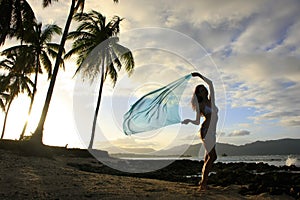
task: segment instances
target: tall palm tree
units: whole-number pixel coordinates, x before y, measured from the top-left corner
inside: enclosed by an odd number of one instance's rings
[[[71,0],[71,4],[69,12],[61,39],[60,45],[55,63],[50,83],[48,89],[45,101],[39,122],[33,135],[31,139],[31,141],[37,144],[43,144],[42,142],[43,134],[43,130],[45,122],[53,92],[59,68],[59,66],[61,62],[61,58],[63,53],[64,47],[72,20],[74,14],[78,12],[82,13],[84,8],[85,0]],[[112,0],[117,3],[119,1],[117,0]]]
[[[26,44],[24,45],[18,45],[5,50],[1,53],[4,55],[10,54],[13,52],[30,52],[32,56],[32,66],[34,69],[35,76],[34,79],[34,85],[31,97],[31,100],[28,112],[28,117],[30,116],[35,96],[37,90],[38,74],[42,72],[42,65],[47,72],[49,80],[51,78],[52,70],[52,64],[49,57],[56,58],[59,45],[55,43],[51,43],[51,40],[54,34],[61,34],[61,28],[54,24],[50,25],[46,25],[43,29],[42,27],[42,23],[34,23],[32,29],[25,34],[23,39]],[[20,136],[20,139],[23,139],[28,123],[28,119],[27,118]]]
[[[5,87],[5,91],[6,91],[8,95],[7,100],[5,106],[5,115],[3,127],[1,137],[1,139],[3,139],[5,131],[7,118],[11,105],[13,101],[18,95],[19,93],[23,93],[26,92],[30,97],[32,93],[30,88],[33,87],[33,83],[30,79],[30,77],[29,77],[32,72],[32,68],[25,66],[28,64],[26,60],[30,57],[30,54],[22,53],[24,54],[18,55],[11,55],[6,58],[6,59],[1,61],[0,64],[0,68],[6,72],[6,74],[2,75],[0,79],[0,80],[2,87]]]
[[[81,72],[83,76],[91,78],[91,82],[95,80],[97,76],[101,73],[101,78],[98,95],[98,98],[94,115],[91,138],[88,148],[92,148],[94,139],[97,119],[101,100],[103,84],[108,73],[114,85],[117,80],[118,72],[124,64],[126,70],[130,75],[133,71],[134,67],[134,60],[131,51],[127,48],[119,44],[116,35],[120,32],[119,25],[122,19],[116,16],[110,22],[106,23],[106,18],[101,14],[96,11],[92,11],[88,13],[78,14],[74,16],[75,20],[81,22],[76,31],[69,33],[68,39],[75,39],[71,50],[65,55],[68,57],[74,54],[78,54],[77,63],[78,67],[75,74]],[[99,50],[101,52],[96,65],[84,65],[83,62],[90,52],[99,45],[101,45]]]
[[[51,43],[51,40],[54,34],[61,34],[61,28],[56,25],[52,24],[53,25],[46,25],[43,29],[41,23],[34,23],[32,28],[24,34],[23,41],[27,44],[21,45],[17,45],[7,49],[2,52],[2,55],[10,55],[14,53],[20,54],[20,52],[30,53],[32,59],[26,61],[31,63],[31,66],[27,66],[33,68],[33,72],[35,73],[33,90],[32,92],[30,105],[28,111],[28,117],[30,116],[35,96],[37,90],[38,74],[42,72],[42,65],[47,72],[49,80],[51,78],[52,70],[52,64],[49,57],[56,58],[59,45],[55,43]],[[19,139],[23,139],[28,123],[28,119],[26,119],[22,132]]]
[[[48,89],[45,101],[39,122],[31,138],[31,141],[37,144],[43,144],[42,140],[43,136],[43,131],[44,125],[48,111],[50,104],[58,72],[61,61],[62,62],[61,58],[64,50],[64,47],[72,20],[74,14],[79,10],[83,11],[85,0],[71,0],[71,4],[70,8],[69,13],[62,36],[55,63],[52,75]]]
[[[7,37],[16,37],[17,39],[21,39],[21,44],[22,42],[24,33],[27,31],[24,27],[30,27],[30,24],[35,23],[36,19],[32,10],[32,9],[26,0],[0,0],[0,45],[3,45]],[[39,143],[42,143],[42,131],[52,94],[56,77],[57,72],[61,62],[61,57],[63,53],[64,47],[65,42],[70,25],[73,14],[79,9],[83,9],[84,3],[85,0],[71,0],[71,6],[69,15],[66,24],[65,30],[61,41],[55,66],[54,67],[54,71],[49,88],[47,95],[40,122],[36,132],[41,134],[34,134],[39,137],[35,137]],[[59,0],[43,0],[43,6],[46,7],[53,2]]]

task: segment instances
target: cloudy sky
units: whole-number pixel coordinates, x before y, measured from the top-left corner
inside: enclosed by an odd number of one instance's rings
[[[122,135],[121,118],[132,102],[146,92],[168,83],[196,70],[206,75],[213,80],[216,89],[217,103],[220,109],[220,119],[218,127],[218,142],[230,143],[239,145],[259,140],[268,140],[284,138],[300,138],[299,132],[300,124],[300,39],[299,35],[300,27],[300,1],[296,0],[281,1],[277,0],[244,1],[240,0],[230,0],[226,1],[216,0],[209,1],[193,0],[182,1],[178,0],[125,0],[121,0],[118,4],[114,4],[112,0],[86,0],[85,11],[96,10],[106,16],[109,21],[115,14],[125,19],[121,23],[120,43],[130,48],[134,54],[136,66],[136,70],[132,77],[128,78],[124,72],[120,71],[119,80],[114,90],[108,80],[105,85],[104,96],[99,117],[98,130],[95,145],[100,145],[104,137],[116,146],[133,147],[147,147],[157,149],[168,147],[174,144],[195,143],[195,136],[198,128],[189,125],[184,127],[178,125],[149,135],[145,134],[129,139]],[[92,111],[97,91],[97,84],[86,86],[77,79],[72,77],[76,67],[71,59],[67,64],[65,71],[60,71],[45,129],[45,142],[51,144],[80,146],[80,142],[86,143],[89,137]],[[39,0],[29,0],[39,20],[44,24],[55,23],[63,27],[68,13],[69,0],[62,0],[45,9],[41,7]],[[193,80],[187,88],[182,108],[183,117],[194,117],[188,101],[193,88],[201,80]],[[33,118],[38,118],[47,86],[45,79],[41,81]],[[15,108],[19,113],[10,116],[20,118],[20,124],[24,118],[20,111],[21,102],[27,100],[20,100],[15,102]],[[15,138],[15,125],[11,124],[8,128],[6,137]],[[14,43],[8,41],[2,49]],[[32,121],[31,131],[33,131],[35,125]],[[72,29],[77,27],[73,22]],[[72,44],[68,43],[67,48]]]

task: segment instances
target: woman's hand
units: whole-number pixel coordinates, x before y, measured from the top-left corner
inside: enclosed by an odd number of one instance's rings
[[[186,119],[182,121],[181,124],[187,124],[191,121],[188,119]]]
[[[190,74],[194,77],[199,77],[205,81],[206,83],[210,84],[213,82],[211,80],[202,75],[198,72],[194,72]]]
[[[203,77],[200,73],[196,72],[194,72],[190,74],[194,77],[198,77],[197,76],[201,78]]]

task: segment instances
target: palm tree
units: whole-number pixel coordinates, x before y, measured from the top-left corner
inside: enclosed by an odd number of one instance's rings
[[[34,14],[30,6],[26,0],[0,0],[0,45],[4,44],[7,36],[16,36],[22,40],[23,33],[25,32],[23,28],[23,24],[29,24],[35,20]],[[85,0],[71,0],[71,4],[68,17],[67,18],[64,30],[62,36],[55,63],[51,79],[45,101],[40,119],[37,127],[31,139],[34,143],[38,144],[42,144],[43,133],[43,129],[49,107],[59,68],[61,62],[61,58],[64,50],[64,47],[73,16],[77,11],[83,11]],[[59,1],[57,0],[43,0],[43,6],[45,7],[52,3],[52,1]],[[112,0],[116,3],[118,3],[118,0]],[[21,30],[20,32],[15,30]]]
[[[54,88],[59,68],[59,66],[61,62],[61,58],[63,53],[64,47],[67,37],[71,23],[73,16],[73,15],[79,11],[80,11],[81,14],[84,8],[85,0],[71,0],[71,4],[68,17],[67,18],[64,30],[62,36],[59,48],[52,75],[48,89],[45,101],[41,115],[39,122],[33,135],[31,139],[34,143],[38,144],[42,144],[43,132],[44,125],[48,111]],[[119,1],[117,0],[112,0],[117,3]]]
[[[29,76],[32,72],[32,68],[26,66],[29,64],[26,60],[30,57],[30,53],[22,53],[24,54],[16,55],[9,55],[6,59],[1,61],[0,64],[1,69],[2,69],[6,72],[8,72],[6,74],[1,76],[0,80],[1,84],[1,87],[4,87],[8,95],[7,100],[5,104],[5,115],[3,127],[1,137],[1,139],[3,139],[5,131],[7,118],[11,105],[13,101],[18,95],[20,93],[28,92],[27,93],[30,97],[32,93],[30,88],[33,86],[33,82],[30,80]]]
[[[37,90],[38,74],[42,72],[42,65],[47,72],[49,80],[51,78],[52,70],[52,64],[49,57],[55,58],[57,54],[57,50],[60,45],[50,42],[54,34],[61,34],[61,28],[56,25],[47,25],[42,30],[42,24],[34,23],[32,28],[24,35],[23,39],[26,44],[22,45],[18,45],[7,49],[2,52],[2,55],[9,55],[13,53],[17,53],[24,52],[30,53],[32,59],[26,61],[31,63],[31,66],[27,67],[33,67],[33,72],[35,73],[33,91],[32,90],[31,100],[28,112],[28,117],[30,116],[35,96]],[[20,139],[23,139],[28,123],[28,119],[27,118],[20,136]]]
[[[26,45],[18,45],[5,50],[1,53],[4,55],[11,54],[11,52],[29,52],[33,55],[31,63],[35,73],[33,91],[32,90],[31,100],[28,112],[28,117],[30,116],[35,96],[37,89],[38,74],[42,72],[42,65],[47,72],[49,80],[51,78],[52,70],[52,64],[49,57],[55,58],[57,56],[57,52],[59,45],[55,43],[51,43],[51,40],[54,34],[61,34],[61,28],[56,25],[52,24],[53,25],[47,25],[42,30],[42,23],[34,23],[32,29],[25,34],[23,39]],[[27,118],[20,136],[20,140],[23,139],[28,123],[28,119]]]
[[[43,131],[44,125],[48,111],[54,88],[60,64],[62,62],[61,58],[64,50],[64,46],[66,41],[69,30],[73,16],[78,10],[83,10],[84,6],[85,0],[71,0],[71,4],[68,17],[65,26],[62,36],[55,63],[52,75],[48,89],[45,101],[39,122],[31,138],[31,141],[37,144],[43,144],[42,140],[43,136]]]
[[[26,0],[0,0],[0,45],[4,44],[7,37],[16,37],[17,39],[21,39],[22,44],[23,37],[27,30],[24,27],[28,27],[36,21],[33,10],[32,9]],[[56,64],[54,68],[54,72],[51,81],[47,95],[47,96],[41,119],[38,127],[42,127],[36,130],[42,130],[45,119],[48,109],[52,94],[57,72],[61,62],[61,57],[63,53],[64,47],[65,42],[70,25],[72,17],[75,11],[79,9],[83,9],[84,1],[86,0],[72,0],[72,2],[69,16],[66,23],[66,27],[60,45],[57,58],[56,60]],[[54,1],[59,1],[57,0],[43,0],[43,6],[46,7]],[[42,135],[40,138],[40,144],[42,141]],[[43,132],[41,131],[35,131],[38,132]]]
[[[108,73],[114,85],[117,80],[118,71],[121,69],[122,65],[125,65],[125,68],[129,75],[133,72],[134,66],[134,60],[132,54],[129,49],[119,44],[116,35],[120,32],[119,25],[122,19],[116,16],[110,22],[106,24],[106,18],[101,14],[96,11],[92,11],[88,13],[78,14],[74,16],[75,20],[81,22],[76,31],[69,33],[68,39],[75,39],[71,50],[65,55],[68,57],[74,54],[78,54],[77,63],[78,67],[76,71],[75,75],[80,72],[85,77],[90,77],[93,82],[101,71],[101,79],[99,88],[97,104],[94,115],[91,138],[88,148],[91,149],[93,144],[95,134],[96,124],[98,114],[101,100],[103,84]],[[83,62],[90,52],[98,46],[100,46],[101,55],[95,65],[84,65]]]

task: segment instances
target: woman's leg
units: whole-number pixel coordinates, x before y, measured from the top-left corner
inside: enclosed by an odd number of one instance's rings
[[[209,173],[212,168],[213,162],[217,159],[217,155],[215,149],[215,147],[213,147],[209,153],[205,156],[205,159],[202,170],[202,179],[200,183],[200,190],[206,190],[208,177]]]
[[[205,167],[207,162],[209,158],[208,152],[207,154],[205,151],[204,164],[203,162],[202,173],[202,178],[200,182],[198,183],[199,187],[202,183],[204,171],[206,167]]]

